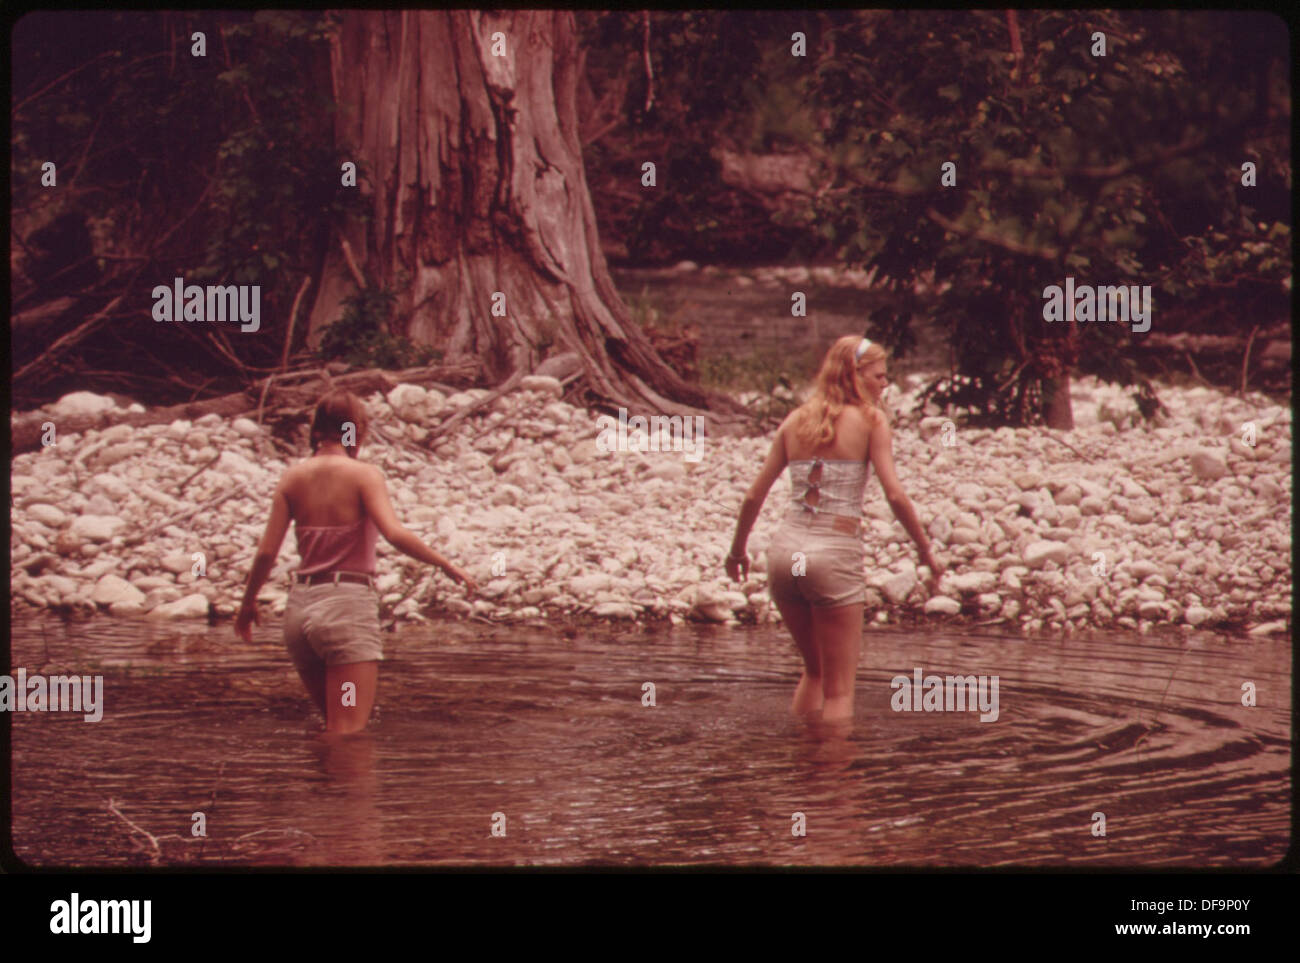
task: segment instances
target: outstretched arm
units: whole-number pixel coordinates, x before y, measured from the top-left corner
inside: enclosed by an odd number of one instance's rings
[[[747,539],[764,503],[769,490],[787,463],[782,431],[778,431],[777,435],[759,473],[742,502],[730,552],[726,564],[727,575],[738,582],[747,573],[749,561],[746,552]]]
[[[418,537],[402,525],[397,518],[388,495],[385,481],[380,471],[373,466],[367,466],[369,470],[362,484],[361,495],[367,512],[374,522],[379,533],[396,549],[409,556],[427,564],[435,565],[472,592],[478,588],[472,578],[440,553],[428,546]]]
[[[922,563],[931,569],[932,581],[936,581],[943,570],[933,556],[928,538],[912,504],[904,492],[898,479],[892,454],[892,435],[886,418],[879,413],[872,431],[869,450],[870,459],[887,501],[894,514],[916,544]]]
[[[284,477],[282,476],[274,494],[271,513],[255,558],[235,625],[236,633],[251,643],[251,624],[257,622],[256,598],[274,566],[291,518]]]

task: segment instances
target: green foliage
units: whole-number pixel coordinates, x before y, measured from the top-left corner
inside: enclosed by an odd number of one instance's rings
[[[726,354],[702,359],[699,363],[700,383],[709,388],[733,393],[756,392],[758,397],[750,406],[751,412],[760,424],[782,419],[798,406],[793,387],[809,383],[814,376],[821,358],[811,350],[793,352],[785,349],[757,349],[743,354]]]
[[[579,23],[593,98],[625,83],[624,96],[613,112],[620,124],[583,148],[586,171],[603,236],[626,247],[629,261],[642,264],[661,263],[687,258],[712,263],[771,261],[785,257],[794,245],[812,238],[806,225],[776,217],[760,202],[724,182],[715,149],[771,151],[804,139],[814,130],[806,104],[804,58],[790,57],[790,34],[803,29],[815,44],[820,22],[802,12],[761,14],[725,10],[656,11],[651,14],[650,52],[654,79],[653,106],[645,110],[648,83],[643,61],[644,23],[642,11],[591,12],[580,16]],[[641,187],[641,164],[647,160],[656,163],[657,187]]]
[[[304,241],[317,240],[330,224],[364,223],[369,215],[357,192],[340,187],[342,162],[355,157],[336,150],[322,123],[338,109],[321,87],[304,82],[305,67],[328,49],[327,21],[296,13],[264,11],[226,31],[226,41],[240,54],[235,66],[216,75],[216,85],[222,99],[237,104],[246,96],[253,107],[242,124],[232,126],[217,149],[217,175],[214,185],[219,216],[209,236],[204,263],[194,272],[197,279],[233,278],[238,283],[281,279],[285,293],[296,286],[313,253]],[[314,236],[302,237],[302,224],[314,225]],[[362,167],[357,180],[366,178]]]
[[[1019,64],[1011,53],[1005,12],[863,12],[835,33],[840,56],[819,61],[812,95],[830,119],[819,146],[833,158],[842,183],[821,195],[815,215],[847,263],[871,263],[896,282],[896,304],[872,318],[870,333],[893,347],[917,309],[934,312],[950,335],[957,371],[932,386],[934,398],[999,423],[1037,420],[1036,400],[1046,380],[1073,369],[1138,386],[1146,410],[1156,410],[1149,380],[1126,356],[1136,335],[1120,324],[1048,325],[1042,319],[1042,289],[1073,274],[1082,283],[1151,285],[1157,308],[1152,330],[1170,330],[1182,301],[1289,289],[1291,265],[1288,208],[1275,188],[1290,177],[1285,125],[1273,117],[1284,81],[1285,47],[1268,38],[1275,24],[1263,17],[1187,13],[1101,14],[1059,10],[1017,12],[1025,56]],[[921,305],[902,294],[931,266],[938,291]],[[1240,187],[1241,158],[1257,160],[1261,189]],[[940,186],[941,164],[957,164],[957,187]],[[1107,35],[1107,57],[1090,54],[1094,30]]]
[[[391,289],[368,287],[345,300],[342,318],[324,329],[317,354],[321,361],[341,360],[354,366],[396,369],[426,365],[442,357],[441,352],[427,345],[416,346],[406,337],[393,335],[388,331],[396,295]]]
[[[335,147],[329,77],[328,17],[310,12],[224,13],[216,19],[179,12],[117,12],[28,15],[19,24],[21,98],[14,122],[14,203],[17,217],[55,203],[54,216],[74,214],[90,228],[97,252],[116,255],[97,259],[103,293],[127,293],[126,311],[148,308],[137,292],[150,288],[133,275],[164,282],[179,274],[194,283],[259,284],[264,315],[285,318],[303,277],[315,271],[331,224],[366,220],[358,192],[340,186],[340,165],[354,155]],[[90,364],[96,350],[141,354],[131,340],[139,329],[151,352],[159,347],[152,330],[122,325],[102,345],[88,340],[86,362],[96,368],[116,368],[120,358]],[[283,341],[264,336],[233,339],[242,361],[257,365],[278,360]],[[163,346],[179,356],[165,360],[180,370],[203,371],[225,355],[196,353],[179,338]],[[58,191],[39,187],[39,165],[48,158],[60,159]],[[191,57],[189,36],[194,29],[207,34],[206,57]]]

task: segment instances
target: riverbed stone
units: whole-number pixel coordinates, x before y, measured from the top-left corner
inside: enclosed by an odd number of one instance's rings
[[[66,394],[48,408],[51,420],[57,422],[61,420],[96,415],[117,410],[117,405],[111,398],[86,391],[79,391]]]
[[[945,596],[935,596],[925,601],[924,612],[929,615],[946,615],[951,616],[958,615],[961,611],[962,606],[958,600]]]
[[[159,563],[160,567],[167,571],[177,575],[191,572],[195,561],[191,553],[183,552],[173,552],[162,558]]]
[[[1067,544],[1056,541],[1036,541],[1027,545],[1022,556],[1025,565],[1031,569],[1040,569],[1049,561],[1061,566],[1066,563],[1070,555],[1070,550]]]
[[[1272,635],[1284,635],[1287,631],[1287,622],[1279,620],[1262,624],[1254,627],[1249,630],[1249,634],[1253,636]]]
[[[103,516],[113,516],[119,511],[118,506],[110,499],[102,494],[96,493],[88,500],[85,510],[87,514]]]
[[[1141,559],[1131,562],[1127,567],[1129,574],[1139,581],[1144,581],[1155,575],[1159,572],[1159,567],[1153,562],[1147,559]]]
[[[610,575],[603,573],[592,573],[570,579],[567,584],[568,591],[576,597],[581,597],[593,595],[597,592],[607,590],[611,583]]]
[[[88,494],[98,491],[119,502],[123,501],[131,494],[132,489],[124,479],[115,474],[107,472],[101,472],[93,475],[89,481],[87,488]]]
[[[68,532],[73,538],[93,542],[107,542],[112,540],[116,534],[127,526],[127,522],[122,518],[115,515],[99,515],[89,514],[79,516],[71,522]]]
[[[996,575],[991,572],[975,571],[950,576],[947,583],[953,591],[965,594],[983,593],[991,591],[996,585],[998,580]]]
[[[88,459],[95,469],[100,469],[108,468],[144,452],[144,446],[132,442],[105,446]]]
[[[110,606],[116,602],[127,601],[143,607],[146,595],[138,588],[116,574],[105,574],[100,577],[91,594],[91,600],[100,605]]]
[[[148,617],[163,619],[184,619],[207,618],[209,606],[208,599],[203,594],[194,593],[180,598],[174,601],[161,604],[151,609],[148,613]]]
[[[1199,450],[1191,454],[1190,460],[1192,468],[1198,478],[1212,481],[1223,477],[1229,470],[1223,457],[1219,452],[1208,450]]]
[[[888,577],[880,587],[887,599],[894,604],[901,604],[918,584],[918,579],[914,570],[906,570]]]
[[[1085,417],[1103,397],[1128,397],[1084,378],[1074,386],[1079,425],[1069,439],[1089,460],[1075,462],[1038,429],[963,429],[956,449],[923,439],[907,406],[926,380],[904,379],[893,443],[905,485],[946,569],[943,597],[976,601],[981,619],[993,611],[1019,625],[1111,625],[1117,615],[1146,628],[1290,620],[1290,412],[1261,400],[1241,403],[1210,391],[1195,400],[1180,388],[1161,388],[1173,413],[1165,426],[1136,425],[1117,432]],[[543,613],[618,611],[653,618],[700,618],[728,623],[747,612],[764,625],[778,618],[768,596],[765,549],[789,501],[788,480],[774,486],[752,532],[750,578],[743,586],[723,581],[722,558],[741,497],[770,446],[770,438],[711,438],[703,460],[687,464],[682,453],[596,452],[597,413],[565,404],[548,383],[540,393],[523,388],[475,411],[440,441],[436,458],[425,460],[376,436],[366,439],[366,459],[383,467],[398,517],[481,581],[497,597],[458,605],[435,602],[443,614],[517,618],[522,607]],[[59,447],[13,458],[11,525],[12,591],[18,604],[87,604],[108,575],[128,580],[152,610],[197,591],[238,599],[260,538],[277,477],[295,458],[250,454],[259,433],[250,420],[213,417],[142,428],[124,426],[63,436]],[[874,485],[864,504],[871,603],[923,612],[928,601],[915,580],[915,549]],[[377,391],[366,400],[378,427],[426,431],[433,392],[412,385],[395,396],[410,423]],[[1207,443],[1200,412],[1221,407],[1238,424],[1256,420],[1261,444],[1244,453],[1228,439]],[[298,559],[290,536],[270,580],[279,585]],[[411,563],[381,548],[380,576],[410,569]],[[186,514],[233,482],[240,490],[210,511]],[[509,560],[507,576],[494,585],[489,561],[499,549]],[[137,452],[107,468],[99,459],[116,445]],[[207,554],[207,576],[199,581],[190,575],[195,549]],[[1224,476],[1200,463],[1196,452],[1208,452],[1229,467]],[[152,528],[156,533],[145,546],[126,545],[124,537]],[[457,406],[486,397],[484,388],[453,395]],[[925,433],[940,432],[947,418],[932,408]],[[258,598],[275,612],[285,597],[265,590]],[[1107,557],[1106,575],[1091,574],[1098,550]],[[110,613],[134,610],[130,600],[108,603]],[[44,574],[70,578],[74,584],[36,582]],[[178,487],[218,454],[223,461]]]
[[[29,506],[26,510],[27,515],[31,518],[52,529],[59,529],[68,525],[70,520],[68,515],[52,505],[37,503]]]
[[[549,376],[533,374],[524,377],[519,381],[518,390],[536,392],[548,394],[558,399],[563,396],[563,386],[559,379]]]

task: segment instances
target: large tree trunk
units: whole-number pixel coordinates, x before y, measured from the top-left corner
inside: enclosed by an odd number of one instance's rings
[[[1066,325],[1063,334],[1064,346],[1057,349],[1053,363],[1042,379],[1042,413],[1046,427],[1058,430],[1074,430],[1074,424],[1070,386],[1070,369],[1078,359],[1080,334],[1074,313],[1074,302],[1067,305]]]
[[[308,326],[311,338],[340,317],[342,301],[358,288],[344,248],[351,251],[366,284],[389,287],[396,293],[394,332],[443,348],[445,363],[474,356],[495,381],[532,370],[550,351],[577,351],[593,401],[668,414],[692,414],[711,407],[710,427],[738,426],[744,410],[729,399],[685,383],[657,354],[617,294],[602,253],[581,157],[576,108],[579,63],[573,15],[569,12],[342,11],[331,54],[339,142],[352,147],[370,179],[359,184],[374,216],[369,224],[351,224],[329,244]],[[494,33],[504,34],[505,56],[493,55]],[[495,292],[504,294],[504,317],[492,313]]]
[[[1043,414],[1046,427],[1059,430],[1073,430],[1074,424],[1070,391],[1070,375],[1066,372],[1054,377],[1045,378],[1042,383]]]

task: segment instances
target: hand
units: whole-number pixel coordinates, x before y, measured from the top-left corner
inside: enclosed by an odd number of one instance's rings
[[[930,574],[925,581],[932,594],[937,594],[939,582],[942,576],[946,570],[934,557],[932,553],[927,552],[922,557],[922,565],[929,569]]]
[[[749,563],[747,552],[742,552],[737,556],[733,555],[729,555],[725,562],[725,570],[729,578],[738,582],[743,580],[748,577]]]
[[[477,592],[478,588],[473,579],[464,571],[454,566],[449,566],[446,571],[452,579],[466,588],[466,594],[471,596]]]
[[[256,601],[243,603],[235,621],[235,633],[247,643],[252,643],[251,624],[260,624],[256,606]]]

